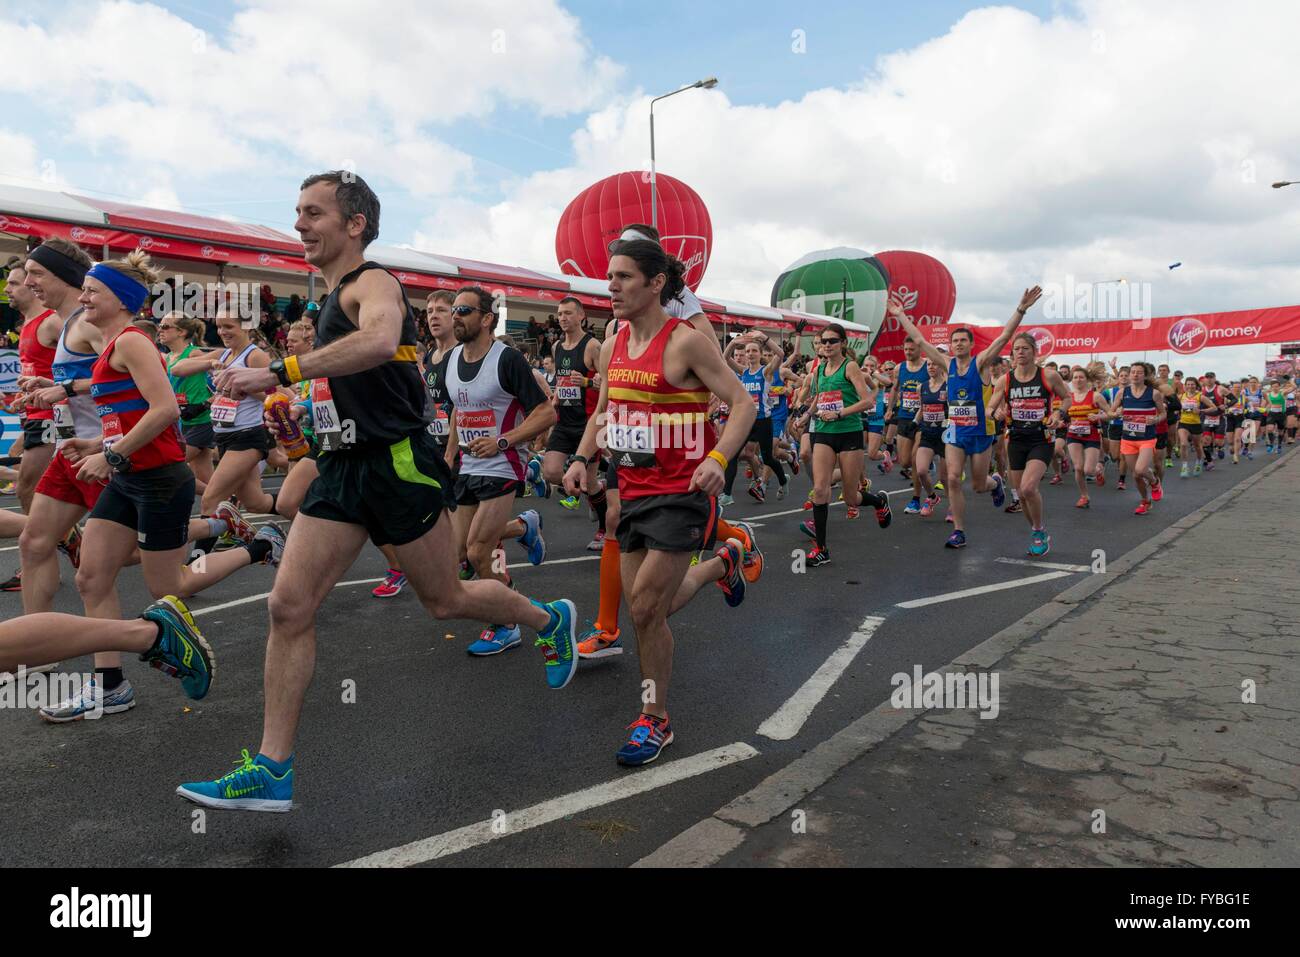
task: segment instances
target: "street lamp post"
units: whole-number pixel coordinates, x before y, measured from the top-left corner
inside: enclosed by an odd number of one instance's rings
[[[715,87],[718,82],[716,77],[711,76],[652,99],[650,106],[650,137],[651,171],[652,226],[657,229],[657,196],[655,162],[654,117],[653,110],[655,102],[688,90],[698,88],[709,89]]]

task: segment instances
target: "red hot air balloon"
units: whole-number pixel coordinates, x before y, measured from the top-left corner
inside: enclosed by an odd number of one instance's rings
[[[622,172],[597,182],[576,196],[561,214],[556,235],[556,255],[562,273],[602,279],[608,274],[608,244],[618,238],[624,226],[633,223],[651,223],[651,190],[648,172]],[[657,172],[658,227],[664,249],[687,265],[686,284],[694,291],[702,281],[712,249],[711,219],[703,202],[695,190],[676,179]]]
[[[954,280],[947,268],[936,259],[923,253],[908,251],[879,252],[876,258],[885,266],[889,275],[889,299],[899,303],[918,326],[946,324],[951,317],[955,304],[956,292]],[[871,353],[883,361],[902,361],[902,347],[905,333],[894,319],[886,317],[872,343]]]

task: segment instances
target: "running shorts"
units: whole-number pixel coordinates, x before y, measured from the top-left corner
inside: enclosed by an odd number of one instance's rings
[[[24,449],[32,449],[44,445],[55,445],[57,436],[52,418],[40,419],[33,419],[23,418],[22,423],[22,431],[24,442]]]
[[[143,551],[167,551],[182,548],[189,540],[188,525],[195,498],[195,476],[185,463],[174,463],[140,472],[116,473],[104,489],[90,514],[90,518],[112,522],[138,531],[138,547]]]
[[[568,427],[556,425],[551,431],[545,446],[545,452],[558,452],[568,456],[576,454],[580,443],[585,431],[585,425]]]
[[[1121,448],[1120,450],[1122,455],[1138,455],[1142,449],[1152,449],[1156,448],[1157,439],[1151,439],[1133,440],[1125,438],[1121,440]]]
[[[1100,440],[1094,439],[1085,439],[1070,437],[1067,440],[1067,445],[1079,445],[1085,448],[1100,448]]]
[[[929,449],[939,456],[944,455],[945,445],[942,436],[942,431],[931,431],[918,429],[918,439],[920,447]]]
[[[192,425],[186,425],[182,424],[182,437],[185,445],[205,450],[210,450],[216,447],[216,441],[214,429],[211,423],[204,423]]]
[[[215,432],[216,447],[220,453],[254,450],[260,452],[263,459],[267,458],[270,451],[275,448],[275,441],[268,430],[261,425],[253,428],[226,432]]]
[[[863,433],[858,431],[839,433],[826,433],[818,432],[812,433],[812,445],[829,445],[836,454],[864,449]]]
[[[919,428],[918,424],[913,420],[902,420],[897,423],[897,437],[903,439],[912,440],[915,436]]]
[[[1008,463],[1010,471],[1023,471],[1029,461],[1039,461],[1047,464],[1051,463],[1054,453],[1054,443],[1050,441],[1019,441],[1013,434],[1008,443]]]
[[[620,548],[624,554],[645,549],[670,552],[692,552],[711,548],[715,540],[718,514],[717,499],[699,492],[638,497],[622,500],[617,535]]]
[[[1286,413],[1282,412],[1269,412],[1266,420],[1266,424],[1281,427],[1285,427],[1286,419]]]
[[[1204,430],[1202,424],[1185,424],[1179,423],[1178,428],[1185,431],[1190,435],[1201,435]]]
[[[978,455],[990,449],[996,437],[992,435],[960,437],[950,445],[962,450],[969,456]]]
[[[468,475],[462,473],[456,477],[454,484],[454,500],[456,505],[475,506],[483,502],[509,495],[514,496],[522,492],[524,485],[521,481],[497,476]]]
[[[49,464],[36,485],[35,492],[53,499],[82,507],[88,510],[93,509],[106,486],[101,482],[83,482],[76,478],[80,465],[69,463],[60,450],[56,451]]]
[[[448,503],[447,495],[451,480],[443,457],[438,452],[432,436],[422,429],[394,444],[323,453],[317,459],[318,476],[307,491],[300,511],[311,517],[364,527],[374,544],[402,546],[416,540],[433,528]]]

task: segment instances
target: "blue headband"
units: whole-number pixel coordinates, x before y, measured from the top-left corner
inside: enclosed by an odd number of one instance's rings
[[[103,263],[97,263],[87,272],[87,276],[97,279],[110,289],[117,297],[128,312],[133,313],[138,311],[148,295],[148,288],[136,280]]]

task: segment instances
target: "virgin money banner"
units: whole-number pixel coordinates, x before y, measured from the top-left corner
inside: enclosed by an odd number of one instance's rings
[[[1300,335],[1300,306],[1285,307],[1157,318],[1146,320],[1115,320],[1100,322],[1078,322],[1035,325],[1025,321],[1020,328],[1033,335],[1039,346],[1039,356],[1171,351],[1179,355],[1192,355],[1211,347],[1244,346],[1286,341]]]
[[[1037,344],[1039,358],[1098,354],[1108,356],[1121,353],[1172,351],[1179,355],[1194,355],[1206,348],[1257,345],[1300,339],[1300,306],[1261,309],[1157,318],[1040,324],[1023,321],[1019,330],[1033,336]],[[958,325],[931,325],[920,327],[928,341],[947,349],[951,331]],[[993,342],[1001,330],[990,326],[973,326],[976,352],[981,351]],[[1002,352],[1009,355],[1010,343]]]

